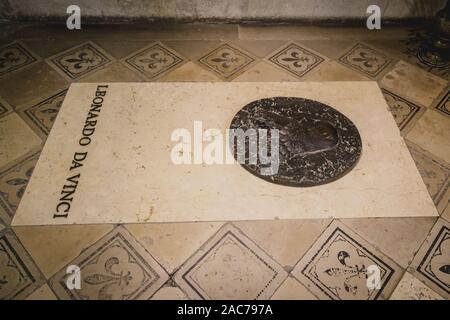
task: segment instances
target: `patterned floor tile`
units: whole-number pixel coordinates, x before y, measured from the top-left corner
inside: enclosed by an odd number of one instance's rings
[[[51,226],[12,226],[13,230],[27,251],[32,257],[38,267],[47,279],[51,278],[53,275],[78,256],[84,250],[98,241],[109,232],[113,229],[113,225],[103,224],[101,225],[73,225]]]
[[[57,300],[57,298],[53,292],[47,284],[45,284],[39,288],[27,297],[26,300]]]
[[[413,142],[421,148],[429,152],[438,158],[448,162],[450,162],[450,145],[448,137],[448,132],[450,132],[450,117],[447,117],[433,110],[427,110],[415,123],[412,129],[406,134],[406,140]]]
[[[29,107],[22,108],[18,112],[27,123],[43,138],[45,138],[49,133],[52,127],[67,92],[67,90],[63,90],[40,102],[36,104]]]
[[[314,220],[290,220],[260,221],[242,221],[234,222],[234,225],[241,230],[289,272],[332,221],[329,219],[316,219]]]
[[[37,268],[20,243],[12,232],[4,230],[5,231],[0,232],[0,300],[23,299],[43,284],[45,280]]]
[[[436,224],[427,239],[421,247],[409,269],[415,277],[422,281],[429,287],[447,299],[450,299],[450,224],[441,219]]]
[[[61,91],[67,88],[67,82],[63,77],[44,61],[41,61],[31,66],[10,74],[4,77],[0,78],[0,95],[11,105],[17,110],[23,107],[39,103],[41,101],[57,92]]]
[[[188,62],[175,70],[169,72],[165,75],[158,79],[158,81],[170,82],[174,82],[181,81],[179,82],[190,81],[203,81],[207,82],[214,81],[223,81],[219,77],[214,74],[210,72],[205,70],[196,64],[191,61]]]
[[[93,42],[87,42],[83,44],[65,51],[47,59],[47,62],[52,66],[63,76],[70,81],[82,77],[107,65],[113,61],[113,58]]]
[[[302,284],[306,285],[309,290],[317,296],[324,299],[342,300],[355,299],[362,300],[384,298],[389,296],[401,276],[401,269],[392,261],[370,245],[340,222],[334,221],[315,243],[304,257],[298,263],[292,273]],[[377,283],[369,281],[369,277],[377,276],[376,267],[379,271],[379,288],[370,289],[368,284]]]
[[[389,300],[443,300],[443,298],[436,293],[421,282],[408,272],[405,273],[403,277],[392,294]]]
[[[256,62],[256,57],[245,51],[229,44],[223,43],[213,50],[198,60],[199,63],[208,70],[212,71],[224,80],[231,80],[246,70]]]
[[[80,254],[70,265],[76,265],[80,268],[81,278],[81,288],[77,290],[71,290],[67,288],[66,283],[68,276],[65,268],[58,272],[50,281],[51,286],[58,297],[64,299],[83,299],[116,300],[149,299],[169,278],[166,272],[152,257],[133,237],[124,227],[119,226],[95,244]]]
[[[439,102],[436,107],[437,110],[450,117],[450,90],[447,90],[446,94],[445,94]]]
[[[417,119],[420,115],[425,110],[419,106],[407,100],[402,98],[394,93],[386,89],[382,88],[382,92],[388,105],[397,124],[400,130],[402,131],[413,123],[413,119]]]
[[[301,284],[296,279],[292,277],[288,277],[278,289],[271,298],[271,300],[317,300],[317,298],[311,293]]]
[[[149,80],[153,80],[182,65],[187,60],[180,55],[180,54],[156,41],[150,45],[127,57],[122,60],[123,63]]]
[[[24,193],[27,185],[30,179],[35,165],[39,156],[39,152],[23,157],[12,165],[3,169],[0,173],[0,219],[9,224],[11,221],[19,204],[20,200]]]
[[[374,247],[388,256],[403,268],[407,268],[413,259],[415,254],[438,218],[432,217],[425,217],[414,218],[376,218],[354,219],[343,219],[340,221],[355,232]]]
[[[349,67],[362,73],[367,76],[371,78],[375,78],[383,72],[393,60],[382,53],[362,43],[358,43],[342,56],[339,59],[340,62]]]
[[[12,107],[6,101],[0,97],[0,118],[6,115],[7,114],[12,111]]]
[[[187,293],[190,298],[195,299],[268,299],[287,277],[287,272],[238,229],[231,224],[226,224],[185,263],[177,272],[174,279],[183,291]]]
[[[447,81],[404,61],[400,60],[393,68],[390,72],[385,75],[381,81],[380,85],[384,88],[389,90],[404,98],[417,103],[428,108],[444,89],[447,85]]]
[[[426,186],[432,198],[436,205],[439,212],[441,213],[448,202],[450,198],[450,168],[431,157],[431,155],[418,147],[410,143],[407,144],[407,145]]]
[[[41,140],[16,113],[12,113],[0,119],[0,168],[12,163],[29,152],[41,146]]]
[[[208,223],[200,222],[202,223],[169,223],[147,224],[128,224],[127,228],[130,232],[145,249],[167,270],[169,274],[173,274],[190,256],[194,254],[196,250],[220,229],[223,224],[218,222]]]
[[[288,44],[284,47],[269,55],[266,60],[300,78],[309,72],[326,60],[318,54],[313,52],[311,49],[308,49],[297,44],[293,42]]]
[[[25,47],[23,43],[17,42],[12,43],[7,45],[0,48],[0,77],[14,71],[21,69],[34,63],[38,61],[38,57]]]

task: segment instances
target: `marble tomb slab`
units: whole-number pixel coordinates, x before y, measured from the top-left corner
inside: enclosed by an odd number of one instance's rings
[[[290,83],[277,82],[227,83],[73,83],[68,92],[13,221],[13,225],[24,225],[214,221],[279,219],[438,216],[437,212],[376,82],[312,82]],[[208,165],[187,164],[177,165],[171,161],[172,148],[179,142],[171,141],[171,133],[178,128],[185,128],[193,135],[194,121],[203,121],[203,129],[218,128],[224,134],[235,114],[243,107],[254,100],[276,96],[301,97],[318,101],[331,106],[349,118],[358,128],[362,142],[362,155],[353,170],[334,182],[314,187],[300,188],[278,185],[267,182],[249,173],[238,164]],[[87,119],[95,122],[94,132],[88,130],[83,133]],[[91,104],[101,102],[101,110],[92,110]],[[78,164],[72,163],[75,156]]]

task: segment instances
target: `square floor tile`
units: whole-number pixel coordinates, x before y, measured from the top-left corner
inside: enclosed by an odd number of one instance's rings
[[[30,179],[35,165],[39,157],[39,153],[34,153],[34,154],[26,156],[16,162],[12,165],[3,169],[0,173],[0,217],[4,222],[9,223],[13,217],[15,212],[24,193],[27,185]]]
[[[400,130],[404,130],[408,125],[412,124],[413,119],[417,119],[420,114],[425,111],[425,110],[416,104],[405,99],[386,89],[382,89],[383,94],[387,103],[398,126]]]
[[[436,107],[437,110],[450,117],[450,90],[447,90],[447,92],[442,99],[441,99]]]
[[[265,61],[260,61],[238,76],[232,80],[235,82],[277,82],[298,81],[298,78],[283,70],[277,67],[272,64]]]
[[[0,48],[0,77],[6,74],[23,68],[32,64],[38,60],[37,56],[35,55],[29,50],[20,42],[14,42],[10,44]]]
[[[341,64],[335,61],[327,61],[322,63],[316,68],[302,78],[302,80],[307,81],[371,81],[373,80],[356,71],[352,69],[348,68]]]
[[[411,272],[414,272],[413,275],[444,297],[449,300],[450,296],[450,224],[441,219],[436,224],[427,239],[422,246],[416,256],[410,268]]]
[[[201,67],[197,64],[191,61],[190,61],[185,64],[169,72],[160,78],[159,77],[158,81],[171,82],[188,82],[197,81],[202,82],[223,81],[219,77]]]
[[[186,295],[173,281],[169,280],[166,284],[157,291],[151,298],[151,300],[188,300],[188,298]]]
[[[389,299],[392,300],[443,300],[443,298],[424,284],[421,282],[408,272],[405,272],[404,276],[399,283]]]
[[[133,237],[125,228],[119,226],[92,246],[80,254],[70,265],[77,265],[81,272],[81,287],[78,291],[68,289],[66,283],[68,277],[65,267],[50,280],[50,284],[58,297],[63,299],[98,300],[115,300],[148,299],[169,279],[168,275],[152,257]]]
[[[251,54],[230,44],[224,43],[219,46],[198,60],[201,65],[212,71],[225,80],[230,80],[234,78],[250,67],[256,60]]]
[[[27,297],[26,300],[35,300],[39,301],[46,300],[57,300],[57,298],[53,292],[47,284],[45,284],[39,288]]]
[[[69,81],[80,78],[105,66],[112,62],[113,58],[110,56],[102,49],[93,42],[87,42],[83,44],[67,50],[47,59],[48,63],[54,67],[60,74],[66,77]]]
[[[244,299],[248,300],[259,299],[268,299],[284,280],[288,273],[236,227],[231,224],[226,224],[185,263],[177,272],[174,279],[183,291],[192,299]]]
[[[21,118],[16,113],[12,113],[0,119],[0,167],[10,164],[19,158],[32,150],[41,147],[41,140]]]
[[[325,59],[311,50],[301,46],[295,43],[289,43],[289,44],[273,53],[267,58],[267,60],[279,67],[298,77],[302,77],[303,76],[312,70],[325,60]]]
[[[429,192],[440,213],[449,201],[450,195],[450,168],[445,164],[433,159],[431,155],[425,151],[409,143],[408,145],[412,156],[421,175],[423,180],[426,185]]]
[[[0,97],[0,117],[1,117],[7,114],[11,111],[12,111],[12,107],[6,101]]]
[[[151,80],[155,79],[180,66],[187,61],[180,54],[158,42],[156,42],[123,59],[123,63],[127,66],[138,72],[142,75]]]
[[[10,300],[14,299],[21,300],[23,299],[43,284],[45,280],[25,250],[12,232],[4,230],[0,232],[0,300]]]
[[[448,162],[450,161],[450,146],[448,133],[450,132],[450,117],[447,117],[433,110],[427,110],[415,123],[411,130],[406,134],[406,139],[414,143],[423,149],[429,152],[438,158]]]
[[[404,98],[417,103],[428,108],[444,89],[447,85],[447,81],[432,74],[418,67],[401,60],[395,65],[391,71],[384,76],[380,83],[382,87],[391,91]]]
[[[318,297],[326,299],[341,300],[356,299],[361,300],[383,298],[389,296],[401,275],[401,269],[392,261],[367,243],[348,228],[338,221],[334,221],[330,226],[313,245],[308,252],[298,263],[292,273],[302,283]],[[368,285],[368,277],[373,275],[371,269],[377,267],[379,271],[379,289],[370,289]]]
[[[308,289],[298,282],[298,280],[290,276],[283,283],[274,294],[270,299],[273,300],[318,300],[312,293],[308,291]]]
[[[362,43],[358,43],[342,56],[339,59],[340,62],[349,67],[362,73],[367,76],[372,78],[376,78],[379,74],[384,71],[393,60],[382,53]]]
[[[36,104],[29,107],[25,107],[18,111],[23,117],[40,135],[44,137],[48,135],[52,126],[54,122],[68,90],[64,90]]]

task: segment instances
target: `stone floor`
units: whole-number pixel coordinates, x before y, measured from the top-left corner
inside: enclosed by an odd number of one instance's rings
[[[0,40],[0,299],[323,299],[449,299],[450,293],[450,147],[449,65],[432,66],[424,63],[417,51],[418,40],[425,35],[422,31],[398,28],[371,31],[360,29],[283,26],[184,25],[159,27],[85,27],[82,31],[70,32],[61,27],[22,26]],[[77,82],[204,81],[331,81],[377,81],[441,216],[437,218],[400,218],[291,220],[148,224],[9,227],[70,83]],[[81,267],[82,289],[73,291],[65,289],[66,269],[70,264]],[[378,264],[382,283],[378,290],[367,290],[368,265]]]

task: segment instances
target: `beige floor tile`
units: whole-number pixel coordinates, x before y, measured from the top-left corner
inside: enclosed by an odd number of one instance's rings
[[[282,47],[286,42],[286,40],[270,40],[266,41],[262,40],[237,40],[229,42],[253,54],[259,58],[263,58],[278,48]]]
[[[47,63],[56,71],[68,81],[72,81],[90,74],[107,66],[113,62],[114,58],[111,56],[102,48],[92,41],[89,41],[82,44],[59,53],[46,59]]]
[[[382,92],[393,116],[401,132],[404,136],[414,124],[417,119],[425,112],[426,108],[418,105],[401,97],[390,91],[386,89],[382,88]]]
[[[360,300],[373,299],[386,299],[394,289],[402,274],[402,270],[392,260],[370,245],[347,227],[338,221],[334,221],[315,243],[295,267],[292,274],[315,295],[322,299],[345,300],[356,299]],[[372,289],[368,284],[375,286]]]
[[[67,88],[67,82],[45,62],[41,61],[25,69],[10,74],[0,79],[0,95],[15,108],[19,108],[27,104],[37,103],[57,92]]]
[[[317,300],[317,298],[311,293],[301,284],[293,277],[288,277],[278,289],[271,298],[271,300]]]
[[[444,219],[448,222],[450,222],[450,200],[443,209],[443,211],[441,215],[442,218]]]
[[[9,104],[9,103],[2,98],[0,96],[0,118],[10,113],[13,109]]]
[[[0,220],[7,224],[10,223],[16,211],[20,201],[25,191],[27,185],[30,179],[35,165],[39,157],[39,153],[37,150],[36,152],[32,152],[22,157],[10,165],[1,169],[0,174]]]
[[[93,244],[112,229],[112,225],[79,225],[57,226],[15,227],[14,230],[22,243],[28,251],[45,276],[49,278],[73,259],[89,246]]]
[[[408,146],[411,154],[432,198],[436,205],[439,213],[443,213],[449,202],[450,196],[450,166],[435,159],[434,160],[432,155],[424,150],[408,142]]]
[[[161,77],[158,81],[172,82],[181,81],[181,82],[188,81],[222,81],[221,79],[210,72],[205,70],[193,62],[190,61],[178,68]]]
[[[414,276],[430,288],[446,299],[450,299],[450,275],[449,271],[450,261],[450,223],[443,220],[439,219],[416,255],[413,262],[408,269]]]
[[[12,113],[0,119],[0,167],[2,167],[12,163],[29,152],[40,147],[42,141],[20,117],[16,113]]]
[[[45,284],[39,288],[26,298],[26,300],[56,300],[58,299],[50,288],[47,284]]]
[[[30,105],[25,105],[22,109],[17,110],[18,113],[36,133],[44,140],[45,140],[51,129],[68,90],[63,90],[41,101],[36,104]]]
[[[200,246],[216,233],[223,223],[168,223],[166,224],[127,224],[126,227],[148,252],[171,274],[177,270]]]
[[[188,298],[184,292],[178,287],[177,288],[176,284],[171,284],[173,285],[166,285],[159,289],[151,298],[151,300],[188,300]]]
[[[402,97],[427,107],[431,105],[434,99],[443,91],[447,84],[447,81],[404,61],[399,61],[388,74],[387,73],[381,81],[381,86],[401,96]]]
[[[331,221],[330,219],[319,219],[315,220],[277,220],[267,221],[245,221],[233,222],[239,228],[249,237],[254,241],[267,253],[287,270],[291,270],[293,267],[306,252],[318,237],[326,228]]]
[[[291,75],[286,71],[282,71],[268,63],[262,60],[232,81],[249,82],[261,82],[265,81],[269,82],[276,81],[299,81],[299,79]]]
[[[443,298],[436,293],[421,282],[408,272],[405,272],[405,274],[392,294],[389,300],[443,300]]]
[[[66,283],[70,280],[66,268],[62,269],[48,281],[57,296],[62,299],[85,300],[148,300],[169,278],[166,272],[123,226],[119,226],[84,251],[68,264],[79,267],[81,277],[80,282],[80,289],[74,290],[67,287]]]
[[[154,80],[175,69],[183,65],[188,60],[181,55],[181,54],[159,42],[153,42],[147,46],[123,58],[121,61],[124,65],[143,77],[148,80]]]
[[[233,79],[257,63],[257,57],[250,53],[242,49],[228,43],[221,43],[221,44],[203,56],[198,61],[199,65],[223,79],[228,81]]]
[[[28,40],[23,41],[27,46],[29,48],[34,52],[40,56],[41,58],[45,59],[58,53],[66,50],[72,47],[80,45],[84,41],[79,39],[74,39],[70,36],[63,40],[62,42],[61,39],[56,39],[48,37],[44,38],[26,39]]]
[[[301,78],[317,68],[322,63],[328,59],[309,48],[306,47],[295,42],[288,42],[285,46],[278,48],[273,52],[267,55],[265,59],[268,63],[275,66],[281,70],[286,71],[297,78]]]
[[[432,110],[427,110],[414,125],[410,132],[406,135],[406,139],[414,143],[423,149],[424,149],[445,162],[450,163],[450,145],[448,137],[448,133],[450,132],[450,118],[440,114]]]
[[[132,71],[119,62],[114,62],[106,67],[89,75],[78,80],[77,82],[142,82],[143,80],[137,73]]]
[[[405,268],[410,264],[415,254],[433,226],[437,218],[380,218],[358,219],[343,219],[342,222],[352,230],[373,246],[382,252],[387,255],[402,267]]]
[[[326,57],[330,59],[336,60],[346,52],[354,43],[354,41],[330,40],[304,40],[302,41],[298,41],[298,43],[312,49]]]
[[[174,280],[180,287],[192,299],[268,299],[287,277],[287,272],[263,251],[250,239],[237,228],[230,223],[224,226],[187,261],[175,274]]]
[[[112,56],[117,59],[121,59],[130,54],[146,46],[153,41],[147,40],[131,41],[126,39],[116,40],[111,40],[107,38],[100,38],[95,40],[96,43],[107,52]]]
[[[349,68],[345,67],[338,63],[334,61],[327,61],[318,66],[318,68],[307,74],[302,80],[307,81],[373,81],[359,73],[354,71]]]
[[[209,52],[219,45],[221,44],[220,40],[162,40],[161,42],[171,48],[172,48],[188,59],[194,61],[199,59],[208,52]]]
[[[2,58],[2,63],[0,66],[0,77],[10,74],[17,71],[28,67],[37,62],[40,58],[27,48],[24,43],[15,41],[1,47],[0,48],[0,55]]]
[[[2,280],[0,288],[0,300],[10,300],[14,299],[21,300],[23,299],[42,285],[46,281],[24,248],[11,230],[4,230],[0,232],[0,279]]]

